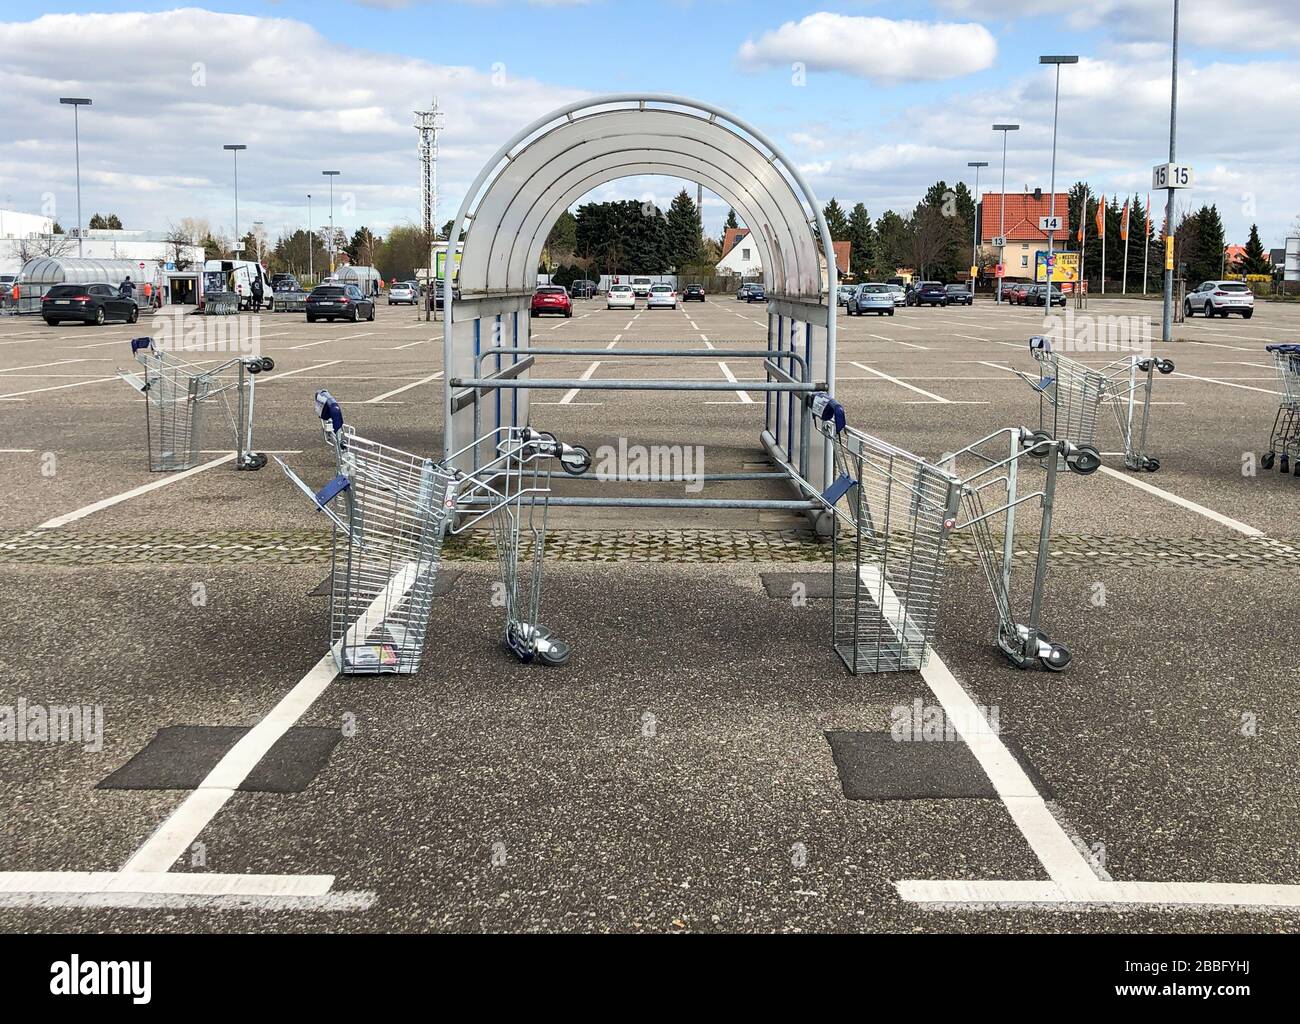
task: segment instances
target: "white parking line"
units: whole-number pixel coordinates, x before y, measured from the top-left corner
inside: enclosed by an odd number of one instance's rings
[[[563,405],[570,405],[582,389],[575,389],[567,391],[558,404]],[[600,362],[593,362],[588,368],[578,379],[585,381],[590,380],[592,376],[600,365]]]
[[[432,339],[421,339],[416,341],[397,346],[385,350],[392,351],[400,351],[412,347],[429,343]]]
[[[362,404],[379,404],[391,397],[403,393],[421,385],[429,383],[438,379],[443,375],[443,371],[439,371],[431,375],[416,381],[406,384],[402,386],[363,402]]]
[[[1146,492],[1193,512],[1249,537],[1261,537],[1266,536],[1261,530],[1148,483],[1129,473],[1123,473],[1102,465],[1101,471],[1109,476],[1123,481]]]
[[[727,380],[732,383],[738,383],[737,379],[726,363],[719,361],[718,365],[722,371]],[[754,400],[746,391],[737,390],[736,393],[740,399],[740,404],[755,404]]]
[[[105,509],[136,497],[175,483],[229,462],[235,458],[235,453],[231,452],[218,458],[187,470],[164,477],[114,496],[98,501],[40,524],[36,530],[56,529]]]
[[[22,370],[60,366],[89,361],[83,358],[71,358],[43,364],[31,364],[10,368],[0,369],[0,373],[15,373]]]
[[[332,649],[324,655],[277,705],[227,752],[192,793],[168,817],[122,868],[123,872],[166,872],[183,855],[257,765],[328,687],[339,673]],[[348,631],[347,636],[362,637],[369,635],[389,608],[399,606],[422,572],[413,561],[404,565]]]
[[[258,383],[263,384],[279,379],[331,366],[344,362],[340,359],[336,359],[294,370],[287,371],[269,376],[259,376]]]
[[[313,347],[327,343],[346,340],[350,340],[375,334],[375,331],[367,331],[349,335],[331,337],[316,341],[297,345],[277,350],[290,351],[298,350]]]
[[[1198,376],[1175,370],[1173,376],[1235,388],[1263,393],[1279,397],[1281,393],[1273,390],[1235,383],[1223,380]]]
[[[17,400],[23,396],[78,387],[112,381],[121,379],[116,376],[106,377],[42,388],[32,389],[0,395],[0,400]]]
[[[933,393],[920,388],[861,363],[851,361],[851,364],[860,369],[925,397],[938,404],[954,404],[949,400]]]

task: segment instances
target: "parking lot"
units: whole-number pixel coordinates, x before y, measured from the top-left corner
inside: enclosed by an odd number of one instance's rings
[[[102,706],[102,747],[16,741],[1,761],[0,872],[144,871],[273,876],[264,896],[33,895],[18,876],[0,888],[0,930],[213,930],[1048,931],[1300,930],[1286,891],[1249,910],[1212,907],[1214,890],[1184,906],[1027,907],[1017,895],[982,909],[923,906],[900,896],[901,880],[1046,880],[1069,868],[1037,827],[1051,821],[1097,878],[1137,884],[1300,886],[1300,699],[1293,643],[1300,544],[1300,478],[1255,468],[1278,406],[1277,382],[1264,346],[1300,336],[1300,306],[1260,302],[1253,318],[1176,324],[1172,375],[1157,378],[1150,437],[1159,473],[1126,473],[1113,422],[1102,421],[1103,471],[1060,479],[1044,622],[1075,654],[1068,673],[1018,672],[997,652],[989,590],[969,547],[954,543],[935,648],[955,687],[998,714],[1002,738],[1035,789],[1012,793],[947,742],[911,767],[903,791],[848,800],[826,733],[888,732],[896,708],[935,703],[936,676],[849,676],[829,644],[830,602],[815,595],[830,561],[804,520],[786,512],[553,509],[542,619],[577,650],[565,668],[519,665],[500,644],[496,561],[486,536],[449,545],[423,669],[415,676],[336,677],[318,667],[327,645],[329,529],[275,467],[237,473],[216,421],[198,468],[178,475],[146,472],[143,401],[115,376],[150,325],[52,328],[31,317],[0,319],[0,462],[8,484],[0,509],[0,602],[14,642],[0,686],[0,705]],[[533,341],[591,350],[538,362],[537,376],[594,379],[681,374],[680,361],[619,358],[619,348],[655,343],[717,350],[684,373],[737,384],[735,390],[670,394],[581,390],[534,393],[532,424],[581,445],[700,445],[710,474],[762,469],[763,395],[744,391],[761,364],[727,351],[766,347],[765,308],[717,295],[677,310],[606,311],[602,300],[577,301],[574,317],[533,320]],[[852,423],[919,454],[936,457],[1006,425],[1037,424],[1038,400],[1013,370],[1035,371],[1026,340],[1044,329],[1042,310],[999,307],[983,297],[972,308],[900,308],[894,317],[839,318],[837,393]],[[441,453],[442,325],[382,304],[375,323],[306,324],[298,314],[263,315],[259,347],[276,365],[257,380],[256,448],[280,456],[316,486],[336,472],[311,407],[315,390],[328,387],[360,433],[414,452]],[[286,720],[285,743],[222,786],[208,772],[273,709]],[[203,726],[185,746],[162,751],[140,788],[96,788],[168,729]],[[1153,316],[1159,303],[1096,298],[1071,317]],[[790,497],[772,484],[709,484],[698,496]],[[562,479],[556,493],[579,495],[588,484]]]

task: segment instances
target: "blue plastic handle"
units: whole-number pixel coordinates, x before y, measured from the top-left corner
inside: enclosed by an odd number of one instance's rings
[[[1280,352],[1290,354],[1300,353],[1300,344],[1290,343],[1284,343],[1282,344],[1274,344],[1266,345],[1266,352]]]
[[[315,405],[317,414],[321,420],[328,420],[332,430],[336,433],[340,430],[344,422],[341,407],[327,390],[320,390],[315,397]]]
[[[141,349],[153,349],[153,339],[149,337],[142,337],[140,338],[135,338],[131,340],[131,351],[133,356]]]
[[[834,422],[836,435],[846,428],[846,415],[842,405],[825,393],[815,393],[810,400],[812,412],[816,417],[824,422]]]

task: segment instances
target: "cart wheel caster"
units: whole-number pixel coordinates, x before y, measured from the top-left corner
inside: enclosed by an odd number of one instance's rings
[[[260,359],[261,370],[266,371],[274,370],[275,363],[273,359],[269,356],[265,356]]]
[[[1175,368],[1173,361],[1168,359],[1157,359],[1156,364],[1157,369],[1162,375],[1167,375],[1173,372]]]
[[[257,452],[249,455],[247,468],[251,471],[259,470],[267,464],[268,458],[264,453]]]
[[[1051,448],[1043,442],[1053,442],[1054,438],[1049,432],[1040,429],[1032,432],[1026,445],[1027,453],[1033,458],[1046,458]]]
[[[1065,670],[1072,661],[1072,654],[1063,644],[1052,644],[1047,652],[1039,656],[1040,664],[1046,669],[1053,672],[1060,672]]]
[[[1098,470],[1101,465],[1100,453],[1094,448],[1090,446],[1079,446],[1074,454],[1067,459],[1067,464],[1072,471],[1080,475],[1090,475]]]
[[[592,457],[588,449],[580,446],[569,446],[569,450],[564,453],[560,460],[561,468],[568,474],[572,476],[581,476],[589,469],[592,463]]]
[[[260,360],[253,359],[255,360],[250,360],[245,363],[245,368],[249,374],[259,374],[262,370],[262,366]]]
[[[570,660],[572,653],[572,645],[562,640],[548,638],[538,638],[537,644],[536,657],[542,664],[553,667],[562,666]]]
[[[1281,473],[1287,473],[1289,470],[1289,459],[1287,455],[1283,454],[1278,461],[1278,468]]]
[[[1158,471],[1160,467],[1160,463],[1159,459],[1152,457],[1147,457],[1143,459],[1142,468],[1146,471],[1152,473]]]
[[[1261,455],[1260,460],[1260,464],[1261,468],[1268,470],[1272,469],[1275,461],[1275,453],[1271,451]]]

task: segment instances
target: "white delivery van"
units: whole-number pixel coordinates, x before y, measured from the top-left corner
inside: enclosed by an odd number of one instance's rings
[[[274,301],[273,290],[270,279],[264,267],[254,261],[235,259],[220,260],[220,259],[204,261],[205,280],[209,280],[208,275],[217,272],[221,273],[226,290],[237,293],[240,297],[240,309],[252,309],[253,281],[260,277],[262,286],[262,302],[260,308],[271,309]]]

